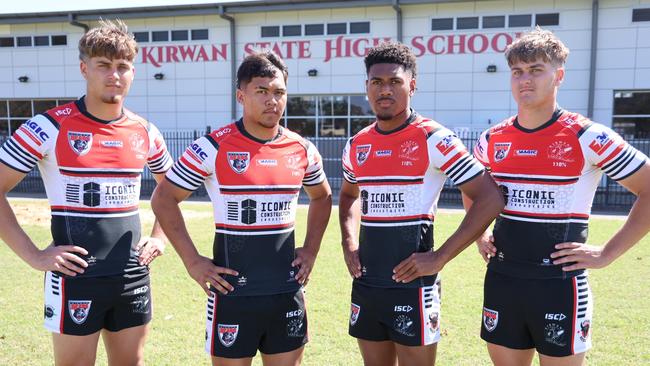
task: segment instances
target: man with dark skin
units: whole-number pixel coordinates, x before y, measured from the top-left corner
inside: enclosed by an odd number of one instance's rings
[[[416,61],[412,51],[406,45],[390,43],[372,48],[365,59],[367,75],[366,88],[369,102],[378,119],[349,140],[344,150],[343,159],[344,180],[341,189],[339,210],[344,258],[350,274],[354,278],[349,333],[357,338],[365,366],[421,365],[434,365],[440,331],[440,282],[437,275],[445,265],[481,234],[503,207],[502,197],[494,182],[453,133],[436,122],[418,115],[409,105],[416,89]],[[433,221],[440,192],[447,177],[476,202],[456,230],[437,250],[433,250]],[[361,222],[358,240],[356,232]]]

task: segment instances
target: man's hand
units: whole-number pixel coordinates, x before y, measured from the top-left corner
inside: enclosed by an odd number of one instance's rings
[[[361,270],[361,266],[359,258],[358,248],[358,244],[353,246],[344,245],[342,246],[343,250],[344,259],[347,267],[350,274],[353,278],[359,278],[362,274]]]
[[[149,265],[155,258],[164,254],[165,246],[164,241],[158,238],[152,237],[143,237],[140,241],[136,247],[136,252],[138,252],[139,256],[138,260],[140,265]]]
[[[223,274],[227,274],[235,276],[238,276],[238,272],[228,268],[216,266],[209,258],[199,255],[196,259],[186,265],[187,270],[189,274],[201,287],[208,296],[211,296],[209,284],[216,288],[216,290],[223,294],[227,294],[229,292],[234,290],[233,286],[220,276]]]
[[[309,279],[309,276],[313,268],[316,258],[316,254],[309,250],[303,247],[295,249],[295,260],[290,264],[294,267],[299,267],[300,269],[294,278],[302,285],[306,285]]]
[[[491,230],[487,229],[476,241],[477,247],[479,253],[483,258],[488,263],[490,258],[496,256],[496,248],[494,245],[494,237]]]
[[[426,275],[432,275],[439,272],[443,266],[438,258],[438,253],[431,251],[427,252],[419,253],[414,253],[397,265],[393,270],[394,275],[391,277],[397,282],[407,283]]]
[[[568,263],[573,263],[570,265],[562,267],[563,271],[571,271],[590,268],[602,268],[608,265],[611,261],[603,255],[603,247],[596,246],[573,242],[566,242],[564,243],[556,244],[554,248],[559,250],[553,253],[549,256],[553,259],[555,259],[552,263],[558,265]]]
[[[69,276],[75,276],[84,272],[86,267],[88,266],[87,262],[76,254],[77,253],[85,256],[88,254],[87,250],[79,246],[69,245],[54,246],[53,243],[44,249],[39,251],[37,256],[34,262],[29,264],[35,269],[43,271],[57,271]]]

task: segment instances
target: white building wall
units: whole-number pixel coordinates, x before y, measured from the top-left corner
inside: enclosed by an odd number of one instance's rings
[[[362,57],[350,55],[327,59],[336,36],[317,36],[260,38],[260,26],[365,21],[370,21],[371,34],[347,34],[342,37],[348,40],[362,39],[360,50],[366,49],[373,38],[396,38],[395,11],[390,7],[368,7],[364,8],[270,12],[235,15],[237,30],[237,61],[242,61],[246,44],[267,42],[279,44],[290,72],[288,92],[295,95],[333,94],[338,95],[365,93],[365,71]],[[509,71],[502,53],[489,48],[483,53],[457,52],[435,55],[427,51],[418,58],[418,89],[412,104],[420,113],[432,117],[449,126],[482,129],[517,112],[509,90]],[[489,38],[499,33],[514,34],[525,29],[514,28],[435,31],[430,30],[432,18],[447,17],[549,13],[560,12],[560,26],[549,27],[570,47],[566,79],[559,92],[559,102],[563,107],[582,113],[587,113],[591,38],[591,0],[532,1],[528,0],[498,0],[439,4],[403,5],[403,39],[406,44],[425,44],[432,37],[482,34]],[[143,61],[142,51],[136,61],[136,77],[126,106],[148,118],[163,129],[192,129],[219,126],[230,122],[231,88],[234,78],[230,71],[231,48],[227,46],[228,60],[183,62],[162,62],[158,65]],[[67,46],[0,48],[0,98],[76,98],[84,93],[85,83],[80,74],[76,46],[82,30],[66,23],[0,25],[0,36],[68,34]],[[611,125],[614,89],[650,89],[650,22],[632,22],[632,10],[637,7],[649,7],[650,0],[600,0],[600,6],[594,120]],[[146,31],[184,29],[209,29],[209,41],[153,42],[140,44],[142,49],[160,46],[205,46],[229,44],[229,22],[216,15],[135,19],[127,19],[131,31]],[[297,41],[310,41],[304,58],[298,57]],[[497,73],[486,73],[487,65],[497,65]],[[28,74],[29,83],[18,83],[17,77]],[[318,69],[318,77],[306,76],[309,69]],[[292,42],[292,57],[287,57],[287,45]],[[154,80],[155,73],[164,73],[164,80]]]

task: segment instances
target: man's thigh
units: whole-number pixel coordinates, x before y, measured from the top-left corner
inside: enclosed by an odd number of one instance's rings
[[[54,361],[56,366],[73,366],[86,365],[90,366],[95,364],[97,345],[100,332],[98,331],[92,334],[81,336],[56,333],[52,333]]]

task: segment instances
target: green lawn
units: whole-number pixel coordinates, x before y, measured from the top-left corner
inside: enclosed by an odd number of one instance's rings
[[[595,319],[592,324],[594,348],[588,355],[588,365],[650,365],[650,239],[646,238],[617,262],[605,269],[592,271],[590,279],[595,299]],[[201,288],[190,279],[172,247],[168,246],[167,253],[152,264],[154,304],[153,328],[146,347],[146,362],[150,365],[208,365],[210,360],[203,350],[205,299]],[[311,341],[306,348],[303,365],[362,365],[355,340],[347,335],[351,281],[344,266],[339,245],[338,221],[335,209],[307,291]],[[0,261],[4,274],[0,279],[0,365],[52,365],[51,336],[42,326],[43,292],[43,276],[26,265],[4,245],[0,245]],[[442,340],[439,346],[438,365],[491,365],[484,344],[479,337],[484,263],[472,246],[443,270],[443,289]],[[12,204],[19,213],[21,222],[31,237],[42,246],[48,245],[50,239],[47,202],[40,200],[11,199]],[[191,234],[203,255],[210,255],[213,235],[211,208],[208,203],[186,203],[183,207]],[[616,219],[592,219],[590,243],[603,243],[623,222]],[[458,212],[441,212],[436,219],[436,242],[440,243],[456,226],[462,217]],[[299,209],[298,238],[304,235],[306,209]],[[149,229],[153,217],[147,204],[143,202],[143,222]],[[106,365],[104,350],[100,347],[97,364]],[[254,365],[262,365],[257,358]]]

